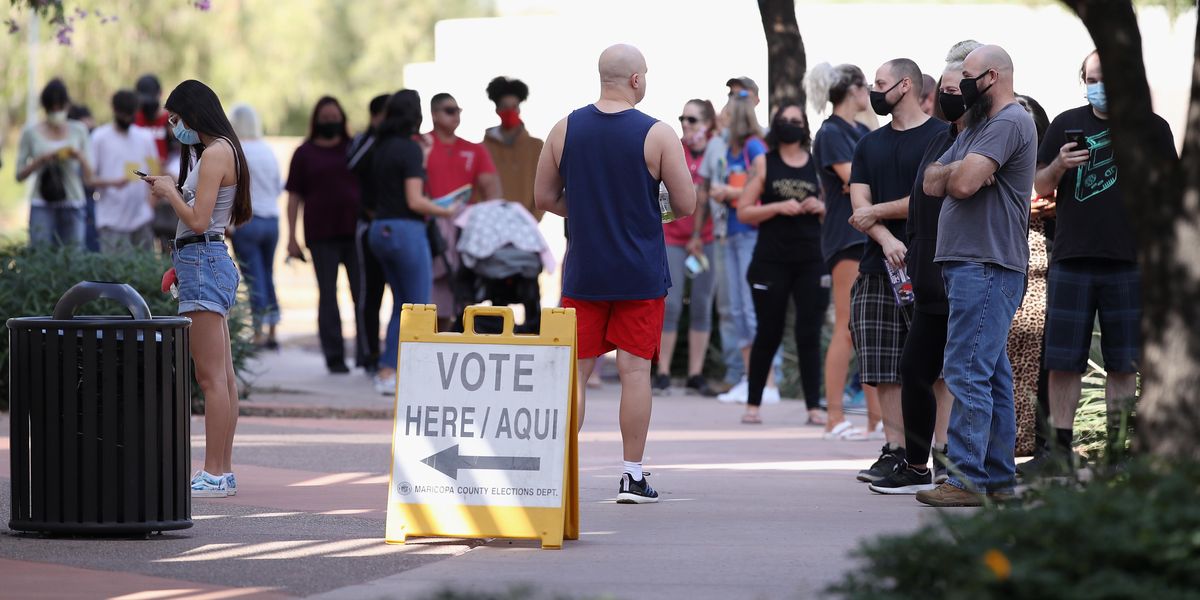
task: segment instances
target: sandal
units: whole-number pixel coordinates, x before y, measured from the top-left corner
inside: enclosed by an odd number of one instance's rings
[[[806,425],[813,426],[825,426],[827,423],[826,419],[819,410],[817,411],[810,411],[806,421]]]
[[[761,416],[758,415],[744,414],[741,419],[741,423],[749,425],[758,424],[762,424]]]
[[[866,433],[861,429],[857,428],[848,420],[844,420],[829,431],[823,433],[823,439],[827,440],[848,441],[865,441],[867,438]]]

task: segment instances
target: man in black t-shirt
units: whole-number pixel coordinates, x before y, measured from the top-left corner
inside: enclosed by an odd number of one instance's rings
[[[851,225],[868,236],[857,279],[852,287],[850,328],[863,384],[877,387],[882,413],[886,443],[877,462],[857,475],[860,481],[873,483],[907,467],[904,450],[905,441],[900,390],[900,360],[911,320],[911,305],[899,305],[890,283],[885,261],[902,270],[907,250],[905,231],[909,197],[924,151],[931,139],[947,129],[947,123],[929,117],[921,109],[922,73],[911,59],[890,60],[876,71],[871,96],[872,109],[881,116],[891,114],[892,122],[864,136],[856,146],[851,168],[850,194],[854,212],[849,220]]]
[[[1136,241],[1119,183],[1119,171],[1107,121],[1108,111],[1099,56],[1094,50],[1083,62],[1079,75],[1087,90],[1088,105],[1066,111],[1053,120],[1039,149],[1035,191],[1042,196],[1057,192],[1057,227],[1048,279],[1045,364],[1049,372],[1050,420],[1055,432],[1049,447],[1019,470],[1024,477],[1066,473],[1073,467],[1072,426],[1081,391],[1081,374],[1086,369],[1094,323],[1099,312],[1102,351],[1107,373],[1106,398],[1111,426],[1119,422],[1123,400],[1134,398],[1140,349],[1140,321],[1142,306]],[[1175,149],[1168,123],[1156,117],[1157,151],[1174,157]]]

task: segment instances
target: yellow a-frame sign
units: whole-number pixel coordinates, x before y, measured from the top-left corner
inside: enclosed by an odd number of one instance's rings
[[[576,401],[576,321],[573,309],[542,309],[540,333],[533,335],[513,335],[514,316],[510,308],[478,306],[466,308],[463,333],[437,333],[435,306],[406,304],[402,307],[391,469],[386,526],[386,542],[403,543],[411,536],[482,538],[497,537],[541,540],[543,548],[561,549],[563,540],[579,539],[579,512]],[[475,334],[476,316],[503,317],[503,332],[498,335]]]

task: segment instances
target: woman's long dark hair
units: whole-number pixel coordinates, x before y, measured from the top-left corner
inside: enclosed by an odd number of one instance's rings
[[[779,105],[775,112],[772,122],[771,128],[766,137],[766,143],[771,150],[778,150],[780,144],[776,132],[781,121],[783,112],[790,107],[794,107],[798,108],[803,116],[804,125],[802,126],[804,133],[803,137],[799,141],[801,147],[808,151],[811,147],[811,133],[808,124],[807,117],[804,112],[804,107],[802,103],[792,100],[788,100]]]
[[[239,140],[215,92],[204,83],[194,80],[188,80],[181,83],[171,92],[164,106],[169,111],[178,115],[187,127],[199,133],[227,140],[235,151],[236,165],[238,174],[232,216],[233,226],[240,225],[250,220],[252,216],[250,189],[250,177],[245,156]],[[189,172],[193,146],[183,145],[181,149],[180,171],[177,187],[181,190]],[[194,148],[198,159],[204,151],[204,144],[197,144]]]
[[[347,124],[346,113],[338,100],[331,96],[323,96],[317,102],[311,114],[308,135],[305,141],[311,142],[316,136],[317,119],[320,112],[326,105],[334,105],[338,110],[341,115],[342,123],[342,128],[340,133],[342,141],[349,140],[350,136]]]
[[[403,88],[388,99],[385,110],[385,119],[381,124],[379,129],[381,137],[395,136],[410,137],[418,133],[422,123],[422,117],[420,97],[417,91]]]

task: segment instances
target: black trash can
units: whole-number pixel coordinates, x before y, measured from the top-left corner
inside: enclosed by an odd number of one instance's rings
[[[8,319],[10,347],[10,382],[12,513],[8,526],[14,530],[53,533],[128,535],[190,528],[190,431],[191,365],[188,354],[188,333],[191,320],[184,317],[153,317],[143,298],[128,284],[83,281],[73,287],[58,301],[52,317],[29,317]],[[130,311],[129,317],[73,317],[77,307],[100,298],[116,299]]]

